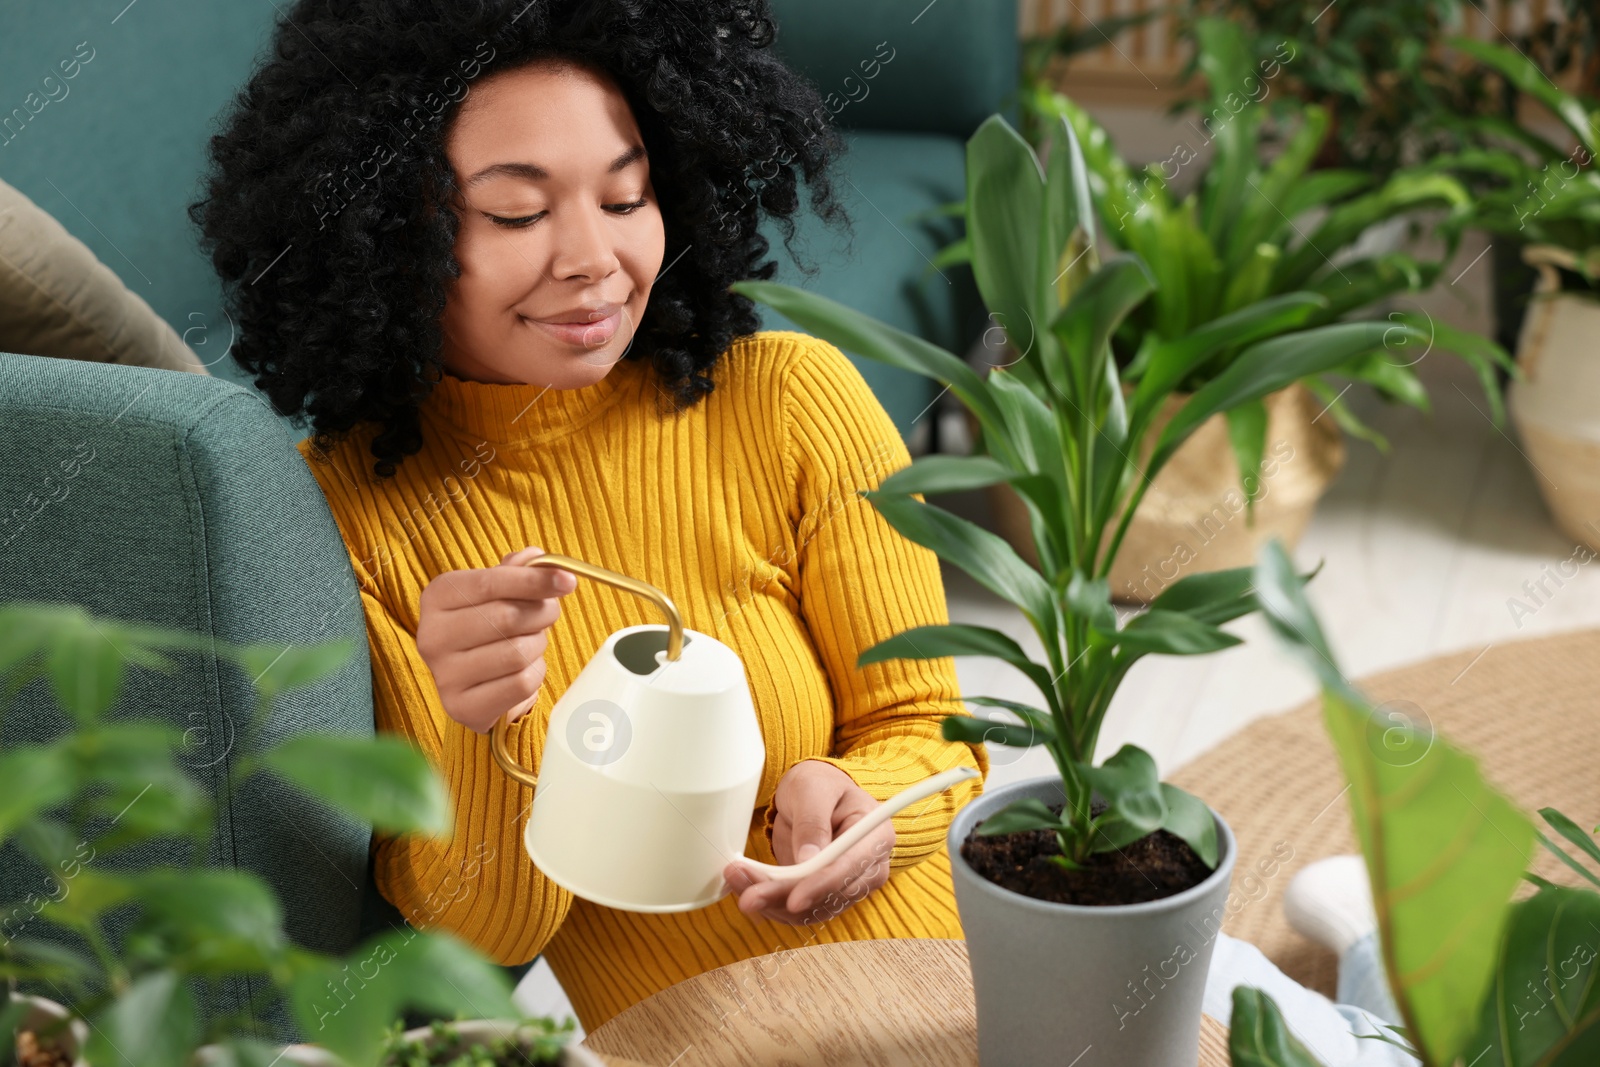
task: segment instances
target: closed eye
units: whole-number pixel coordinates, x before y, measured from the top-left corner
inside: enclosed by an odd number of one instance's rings
[[[483,213],[493,224],[505,228],[523,228],[532,224],[544,216],[545,212],[540,212],[532,215],[512,218]],[[620,215],[631,214],[648,203],[648,198],[641,197],[639,200],[627,203],[605,205],[605,210]]]
[[[541,212],[532,215],[514,218],[509,218],[498,216],[488,213],[483,213],[493,224],[506,228],[521,228],[529,225],[545,214]]]

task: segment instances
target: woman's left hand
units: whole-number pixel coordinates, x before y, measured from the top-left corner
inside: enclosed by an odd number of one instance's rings
[[[891,819],[886,821],[828,866],[792,885],[772,881],[767,875],[736,862],[724,867],[724,878],[735,893],[742,913],[794,925],[822,922],[832,918],[885,883],[889,876],[889,857],[896,838]],[[791,865],[808,859],[876,807],[878,802],[843,771],[828,763],[807,759],[796,764],[781,778],[773,799],[777,813],[772,836],[774,854],[780,865]]]

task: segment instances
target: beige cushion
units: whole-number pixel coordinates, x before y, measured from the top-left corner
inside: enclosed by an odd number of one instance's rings
[[[209,373],[177,333],[74,236],[19,191],[0,180],[0,351],[204,373]]]

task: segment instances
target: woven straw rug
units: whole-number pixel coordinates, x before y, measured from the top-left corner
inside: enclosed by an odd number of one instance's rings
[[[1496,645],[1422,662],[1360,680],[1359,688],[1384,711],[1427,724],[1458,747],[1478,757],[1484,775],[1530,814],[1545,806],[1557,807],[1587,829],[1600,820],[1600,629]],[[1322,724],[1319,702],[1256,722],[1171,776],[1171,780],[1209,802],[1232,825],[1241,846],[1232,884],[1240,909],[1223,927],[1231,935],[1253,942],[1291,978],[1332,996],[1337,961],[1332,954],[1294,932],[1283,918],[1280,899],[1294,873],[1311,861],[1333,854],[1358,852],[1342,775]],[[1537,843],[1530,857],[1532,869],[1556,882],[1574,884],[1578,879]]]

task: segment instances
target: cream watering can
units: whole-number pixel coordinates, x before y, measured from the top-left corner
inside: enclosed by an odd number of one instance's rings
[[[519,765],[505,743],[510,722],[504,717],[493,726],[490,751],[505,774],[535,791],[523,842],[534,863],[547,878],[585,900],[633,912],[679,912],[708,906],[729,892],[721,870],[735,860],[772,879],[792,884],[825,867],[900,810],[979,774],[972,768],[957,768],[929,777],[886,800],[807,861],[783,867],[743,858],[765,758],[765,746],[742,663],[732,649],[709,635],[684,628],[676,605],[655,586],[568,556],[546,553],[525,565],[554,567],[610,584],[653,601],[666,615],[669,625],[637,625],[613,633],[552,707],[538,775]]]

